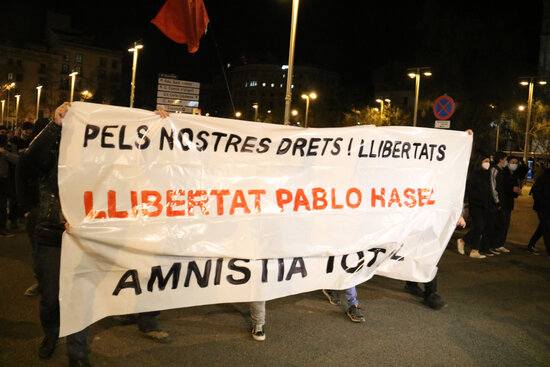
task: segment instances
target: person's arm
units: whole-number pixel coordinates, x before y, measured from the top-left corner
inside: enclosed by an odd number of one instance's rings
[[[492,167],[490,171],[490,177],[491,189],[494,202],[498,205],[499,203],[499,199],[498,192],[496,188],[496,177],[498,173],[498,170],[494,167]]]

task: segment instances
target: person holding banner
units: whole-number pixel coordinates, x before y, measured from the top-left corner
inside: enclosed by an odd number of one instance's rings
[[[61,238],[66,226],[66,222],[63,216],[60,203],[57,176],[58,148],[61,131],[62,120],[68,110],[70,104],[66,102],[55,110],[54,121],[50,121],[32,142],[24,153],[24,158],[38,174],[40,192],[39,211],[34,233],[36,247],[35,252],[35,270],[41,296],[39,308],[39,314],[44,336],[38,351],[38,356],[42,359],[47,359],[51,357],[55,350],[59,334],[59,280],[61,249]],[[91,366],[88,360],[87,328],[67,336],[67,351],[70,366]]]

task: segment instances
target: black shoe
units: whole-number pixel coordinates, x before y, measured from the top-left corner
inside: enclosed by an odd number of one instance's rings
[[[81,359],[69,359],[69,367],[93,367],[87,358],[83,358]]]
[[[437,293],[432,293],[428,295],[425,298],[423,303],[435,310],[438,310],[448,305],[447,304]]]
[[[526,251],[531,254],[536,255],[540,255],[540,251],[539,253],[535,248],[531,247],[528,247]]]
[[[323,293],[327,298],[330,304],[338,306],[342,304],[341,303],[338,292],[334,290],[327,290],[323,289],[322,291]]]
[[[351,321],[354,322],[358,323],[365,322],[364,314],[363,314],[362,310],[358,305],[354,305],[354,306],[349,307],[347,314]]]
[[[405,290],[409,293],[415,296],[420,297],[424,297],[424,291],[419,287],[417,283],[411,282],[406,282],[405,286]]]
[[[58,339],[58,335],[46,335],[42,341],[39,347],[38,354],[39,358],[43,359],[47,359],[51,357],[55,350]]]

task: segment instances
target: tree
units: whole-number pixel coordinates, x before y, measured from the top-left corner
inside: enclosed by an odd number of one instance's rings
[[[379,108],[367,106],[361,109],[353,109],[349,112],[344,112],[344,117],[341,125],[346,126],[361,125],[370,124],[378,126],[390,126],[407,125],[411,124],[412,119],[409,113],[407,113],[401,109],[390,105],[384,108],[382,113]]]
[[[541,101],[535,101],[532,106],[531,118],[529,130],[529,151],[540,153],[547,155],[550,154],[550,106],[545,104]],[[526,118],[527,112],[526,110],[522,111],[517,110],[509,114],[511,121],[511,127],[513,139],[517,146],[522,148],[523,150],[525,138]]]

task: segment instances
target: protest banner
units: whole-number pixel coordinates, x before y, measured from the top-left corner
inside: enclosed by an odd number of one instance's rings
[[[64,119],[59,160],[59,188],[63,212],[72,229],[63,236],[60,284],[61,335],[73,333],[106,316],[216,303],[266,300],[323,288],[344,289],[367,280],[377,274],[399,279],[426,282],[435,276],[437,264],[461,214],[464,188],[472,141],[468,133],[423,128],[359,126],[346,128],[309,129],[201,116],[176,114],[164,119],[150,111],[75,102]]]

